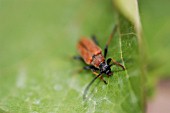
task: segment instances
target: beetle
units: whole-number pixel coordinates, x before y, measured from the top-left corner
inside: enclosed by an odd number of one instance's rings
[[[106,61],[106,57],[108,52],[108,47],[111,41],[111,40],[117,29],[117,24],[113,29],[113,30],[105,46],[104,51],[104,56],[102,53],[102,49],[100,48],[95,36],[92,36],[92,39],[84,37],[81,38],[78,43],[77,46],[78,54],[79,52],[80,56],[75,56],[74,59],[78,59],[82,61],[86,64],[88,65],[83,68],[83,69],[87,70],[91,70],[96,76],[87,86],[84,91],[84,93],[83,98],[85,99],[86,98],[86,94],[88,90],[94,81],[98,78],[100,78],[106,85],[107,83],[103,78],[102,74],[104,74],[108,76],[109,78],[112,74],[113,76],[113,71],[111,70],[111,66],[115,65],[114,64],[121,67],[124,71],[125,69],[125,67],[121,64],[112,58],[108,58]],[[98,72],[100,73],[97,73]]]

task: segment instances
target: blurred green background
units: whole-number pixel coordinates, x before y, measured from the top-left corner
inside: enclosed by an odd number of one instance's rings
[[[156,86],[156,84],[161,80],[159,79],[164,79],[169,80],[170,78],[170,69],[169,71],[170,65],[170,60],[169,58],[170,54],[169,49],[170,51],[170,43],[169,45],[170,39],[170,31],[169,33],[170,25],[170,18],[169,11],[170,9],[169,4],[170,2],[167,0],[162,0],[164,1],[159,0],[151,1],[146,1],[139,0],[139,5],[140,13],[143,29],[143,34],[144,40],[146,44],[146,49],[148,60],[148,62],[146,62],[147,66],[148,73],[147,78],[147,83],[146,81],[147,86],[148,96],[154,95],[154,90]]]
[[[83,1],[77,0],[68,0],[56,1],[52,0],[48,1],[32,0],[1,0],[0,3],[0,112],[30,112],[34,113],[41,112],[64,112],[62,111],[68,112],[71,110],[65,106],[74,106],[74,103],[78,105],[70,111],[81,112],[86,112],[95,110],[92,106],[87,111],[87,107],[83,107],[81,101],[80,102],[81,96],[76,93],[82,93],[84,85],[88,83],[91,77],[84,77],[85,80],[81,80],[82,77],[75,74],[81,64],[82,63],[73,62],[71,57],[76,54],[76,44],[81,35],[90,36],[96,33],[100,40],[102,47],[104,47],[105,42],[111,31],[115,23],[116,17],[112,2],[110,1],[104,2],[101,0]],[[145,47],[148,58],[148,62],[146,64],[148,70],[147,83],[147,89],[151,92],[159,77],[169,77],[170,73],[169,69],[170,65],[169,52],[170,44],[169,31],[170,27],[169,2],[168,0],[143,1],[142,0],[138,2],[143,29],[143,35],[145,43]],[[110,108],[110,106],[106,104],[104,108]],[[70,76],[76,76],[73,80]],[[120,107],[122,113],[124,109],[125,109]],[[103,108],[99,104],[98,108]],[[83,76],[87,75],[83,72]],[[110,80],[118,80],[113,78]],[[78,100],[78,104],[74,102]],[[91,104],[91,105],[95,105],[95,103]],[[68,85],[70,85],[68,90]],[[112,106],[117,106],[113,104]]]
[[[170,60],[168,56],[170,55],[169,51],[170,47],[169,40],[170,42],[170,36],[169,38],[170,32],[169,33],[170,25],[169,4],[170,2],[167,0],[162,0],[164,1],[158,0],[153,1],[139,1],[140,14],[143,27],[143,35],[145,39],[148,57],[149,57],[149,63],[151,63],[152,64],[150,69],[155,69],[157,75],[163,75],[165,76],[170,75],[170,69],[169,71],[170,65]]]

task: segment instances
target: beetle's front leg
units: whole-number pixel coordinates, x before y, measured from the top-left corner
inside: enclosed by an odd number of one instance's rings
[[[109,58],[107,61],[107,64],[109,64],[112,60],[113,64],[114,64],[121,67],[124,71],[125,69],[125,67],[114,59],[113,58]]]
[[[108,83],[103,79],[103,76],[98,77],[106,84]],[[93,75],[94,73],[97,77],[99,74],[97,72],[93,71]]]

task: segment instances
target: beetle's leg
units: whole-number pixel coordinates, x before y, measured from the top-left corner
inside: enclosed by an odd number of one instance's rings
[[[113,36],[115,33],[117,29],[117,24],[113,29],[112,33],[111,33],[107,42],[104,49],[104,58],[106,58],[108,50],[108,47],[113,37]]]
[[[106,85],[107,83],[103,78],[102,76],[99,77]],[[99,74],[97,72],[93,71],[93,75],[94,73],[97,77]]]
[[[89,66],[84,66],[83,69],[88,70],[98,71],[99,69],[91,65],[87,65]]]
[[[98,71],[99,69],[91,65],[86,65],[88,66],[85,66],[82,68],[78,70],[78,72],[82,72],[83,70],[87,70]]]
[[[85,66],[82,68],[76,71],[79,73],[83,71],[84,70],[91,70],[95,71],[99,70],[99,69],[93,66],[89,65]]]
[[[83,61],[81,62],[85,63],[82,57],[80,56],[73,56],[73,59]]]
[[[85,64],[85,63],[82,57],[80,56],[73,56],[74,61],[75,60],[78,60]],[[84,68],[83,69],[79,69],[77,72],[79,73],[82,72]],[[86,66],[85,65],[85,67],[86,67]]]
[[[91,37],[95,44],[99,46],[98,40],[97,39],[95,35],[92,35]]]
[[[124,71],[125,69],[125,67],[121,64],[112,58],[108,58],[111,59],[114,64],[121,67]]]
[[[99,69],[91,65],[87,65],[89,66],[85,66],[83,69],[87,70],[91,70],[93,73],[94,74],[97,76],[98,74],[96,71],[100,70]],[[103,78],[101,75],[100,78],[106,85],[107,83]]]

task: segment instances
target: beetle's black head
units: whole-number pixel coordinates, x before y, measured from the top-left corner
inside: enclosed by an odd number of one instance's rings
[[[107,62],[102,62],[101,64],[100,62],[99,69],[100,67],[100,72],[103,73],[104,73],[109,76],[110,76],[114,73],[110,70],[112,69],[109,67],[113,66],[106,63]]]

